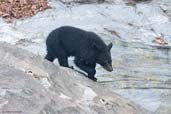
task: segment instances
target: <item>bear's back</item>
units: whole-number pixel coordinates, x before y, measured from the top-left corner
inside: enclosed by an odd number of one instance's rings
[[[102,49],[107,47],[105,43],[103,42],[99,36],[92,32],[87,31],[77,28],[69,26],[62,26],[52,31],[49,36],[48,39],[50,39],[50,42],[54,44],[52,45],[59,45],[65,49],[68,54],[69,55],[73,56],[81,52],[88,51],[92,51],[93,45],[94,44],[96,44],[100,46],[101,48]]]

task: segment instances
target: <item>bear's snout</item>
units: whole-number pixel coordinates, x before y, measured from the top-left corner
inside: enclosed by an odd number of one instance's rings
[[[110,66],[110,68],[109,66],[107,70],[110,72],[114,71],[113,70],[112,66]]]
[[[113,71],[113,69],[112,65],[108,64],[103,67],[108,71],[111,72]]]

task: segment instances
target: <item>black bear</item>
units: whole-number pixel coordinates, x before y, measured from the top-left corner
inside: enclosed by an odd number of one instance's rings
[[[46,59],[52,62],[56,58],[58,58],[59,64],[62,66],[71,68],[68,64],[68,57],[70,56],[74,56],[75,58],[74,62],[79,68],[87,73],[89,78],[95,81],[98,80],[94,77],[96,73],[95,67],[97,62],[99,64],[108,71],[113,71],[112,64],[111,53],[110,51],[113,45],[111,42],[108,46],[101,40],[101,38],[99,36],[92,32],[87,31],[77,28],[69,26],[63,26],[52,31],[48,36],[46,41],[47,51]]]

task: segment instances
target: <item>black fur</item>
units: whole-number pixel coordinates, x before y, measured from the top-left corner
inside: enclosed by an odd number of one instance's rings
[[[109,71],[112,71],[111,58],[110,50],[112,47],[112,43],[111,43],[107,46],[101,39],[99,36],[92,32],[85,31],[78,28],[67,26],[63,26],[52,31],[49,35],[46,41],[47,51],[46,59],[52,62],[56,58],[58,58],[59,64],[62,66],[71,68],[73,68],[68,65],[68,57],[70,56],[74,56],[75,58],[74,62],[78,67],[87,73],[89,78],[95,81],[98,80],[94,77],[96,73],[95,67],[97,63],[101,65],[106,69]]]

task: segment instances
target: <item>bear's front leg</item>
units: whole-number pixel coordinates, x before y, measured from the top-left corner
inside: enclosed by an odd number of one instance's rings
[[[97,81],[97,78],[94,77],[96,73],[95,66],[95,64],[90,64],[92,65],[85,64],[82,60],[75,58],[74,63],[75,61],[75,63],[80,69],[84,71],[88,74],[88,78],[89,78],[94,81]]]
[[[97,78],[95,78],[96,71],[95,68],[93,69],[87,69],[88,73],[87,71],[88,75],[88,79],[89,78],[94,81],[97,81]]]

